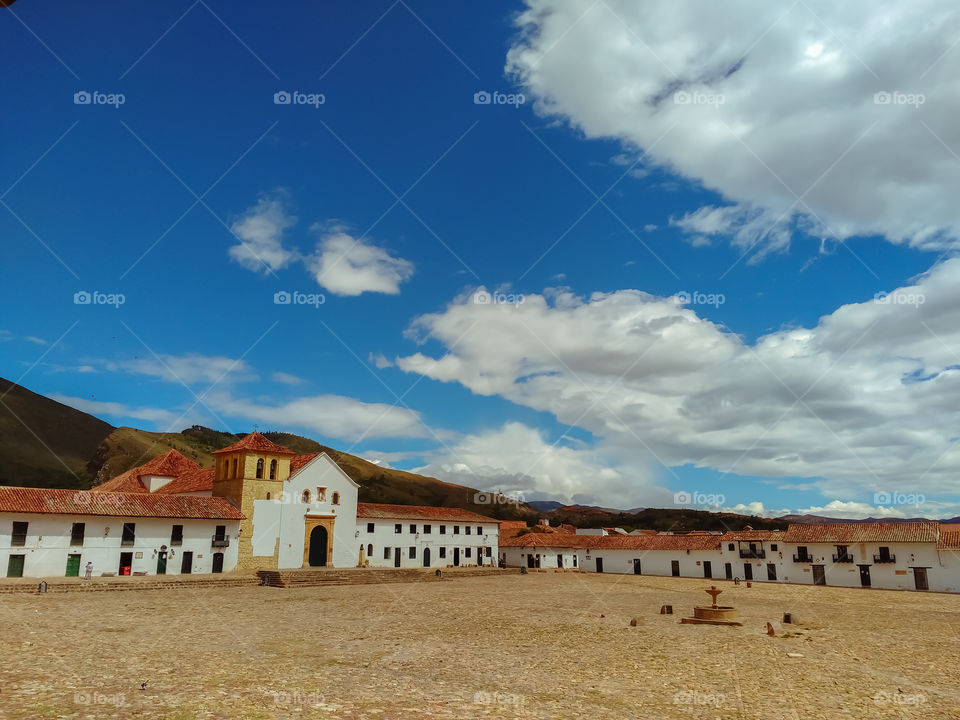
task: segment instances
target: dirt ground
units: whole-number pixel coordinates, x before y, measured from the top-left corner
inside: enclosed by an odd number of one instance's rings
[[[707,599],[704,580],[605,575],[545,573],[459,579],[447,582],[278,589],[256,587],[0,596],[0,718],[147,718],[196,719],[355,718],[401,720],[424,718],[637,718],[755,718],[759,720],[825,718],[960,718],[960,596],[756,583],[751,589],[720,580],[720,604],[737,606],[744,627],[682,626],[678,620]],[[793,612],[800,625],[779,625],[784,612]],[[659,615],[661,604],[672,604],[676,615]],[[775,621],[776,637],[766,635],[766,622]]]

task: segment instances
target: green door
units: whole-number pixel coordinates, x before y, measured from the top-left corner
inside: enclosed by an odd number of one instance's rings
[[[25,555],[10,555],[8,560],[7,577],[23,577],[24,563]]]
[[[79,575],[81,556],[80,554],[72,554],[67,557],[66,571],[65,576],[68,577],[78,577]]]
[[[167,558],[167,551],[160,551],[158,554],[157,575],[162,575],[166,574]]]

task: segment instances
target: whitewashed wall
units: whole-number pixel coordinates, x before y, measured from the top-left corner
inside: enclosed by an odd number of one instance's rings
[[[498,524],[444,520],[380,519],[357,518],[355,527],[358,533],[358,539],[355,543],[355,558],[359,556],[360,547],[366,552],[370,544],[374,550],[368,557],[370,567],[395,567],[394,548],[400,548],[401,568],[424,567],[424,550],[430,548],[430,567],[442,568],[454,565],[455,547],[460,549],[459,566],[478,566],[478,553],[483,548],[490,547],[490,555],[482,554],[482,566],[496,566],[498,557]],[[440,557],[440,548],[446,548],[446,557]],[[368,531],[368,523],[372,523],[375,529],[372,533]],[[401,525],[401,533],[395,532],[395,524]],[[424,525],[430,525],[430,534],[424,531]],[[389,558],[384,558],[385,548],[389,548]],[[409,550],[413,546],[415,557],[411,558]],[[445,527],[446,533],[440,534],[441,525]],[[410,531],[411,524],[417,528],[415,532]],[[466,534],[466,527],[470,527],[470,535]],[[459,528],[459,533],[454,532],[455,527]]]
[[[333,567],[356,567],[358,563],[356,514],[357,510],[358,486],[326,454],[321,454],[285,481],[283,497],[254,501],[253,556],[272,556],[279,543],[279,569],[302,568],[304,561],[306,515],[332,515],[336,517],[333,537],[327,539],[333,545]],[[317,487],[326,488],[325,501],[317,501]],[[310,491],[311,503],[306,505],[301,500],[304,490]],[[338,506],[332,503],[334,491],[340,494]]]
[[[603,573],[634,574],[634,559],[639,559],[642,575],[671,576],[672,570],[671,561],[679,561],[680,569],[680,577],[704,577],[704,561],[711,562],[712,578],[722,578],[722,563],[718,561],[719,553],[715,551],[683,550],[590,549],[578,551],[580,567],[584,572],[597,572],[596,558],[603,558]]]
[[[540,562],[539,567],[543,569],[556,569],[560,567],[567,569],[578,569],[580,560],[575,549],[567,548],[552,548],[532,547],[528,548],[508,547],[502,547],[499,552],[507,567],[529,567],[527,556],[534,556],[534,567],[538,558]]]
[[[832,558],[837,552],[835,544],[806,544],[807,549],[814,562],[794,563],[793,556],[797,554],[798,545],[788,544],[790,555],[784,558],[795,568],[788,573],[789,582],[804,584],[813,584],[812,564],[824,565],[827,586],[861,587],[859,563],[870,565],[870,580],[872,588],[914,590],[915,586],[913,567],[927,567],[929,589],[945,591],[950,587],[955,592],[960,584],[960,579],[951,568],[941,565],[942,552],[938,553],[933,543],[901,543],[887,542],[883,543],[848,543],[848,552],[855,560],[851,563],[834,563]],[[896,561],[892,563],[876,563],[873,556],[879,555],[881,546],[888,547]]]
[[[854,558],[854,563],[833,563],[832,556],[837,552],[834,544],[810,544],[806,547],[816,563],[794,563],[792,557],[797,554],[797,545],[778,542],[776,551],[771,549],[769,543],[764,543],[765,558],[741,558],[738,544],[733,541],[734,551],[729,549],[730,541],[722,541],[720,550],[716,551],[593,549],[589,550],[554,547],[502,547],[499,552],[508,567],[528,567],[527,555],[539,556],[541,569],[557,568],[557,554],[562,554],[564,567],[572,567],[572,555],[578,555],[577,567],[586,572],[596,572],[596,558],[603,558],[603,573],[634,574],[633,559],[640,558],[642,575],[672,576],[671,560],[680,561],[680,577],[704,578],[704,562],[710,561],[712,579],[726,578],[725,563],[731,563],[732,576],[745,580],[744,563],[752,565],[754,582],[768,582],[768,563],[775,566],[778,583],[813,584],[812,564],[824,564],[827,586],[861,587],[859,563],[870,564],[871,587],[881,589],[915,590],[914,567],[927,567],[929,591],[960,592],[960,550],[936,550],[934,543],[877,543],[849,544],[849,552]],[[873,555],[879,555],[880,546],[888,547],[897,561],[893,563],[875,563]]]
[[[67,555],[81,554],[80,573],[82,577],[87,561],[93,562],[93,575],[98,576],[106,572],[118,573],[121,552],[133,552],[132,571],[155,575],[157,571],[157,553],[164,544],[168,549],[166,575],[180,574],[183,551],[193,552],[192,573],[211,573],[214,552],[224,552],[224,572],[236,569],[239,523],[235,520],[209,520],[162,518],[127,518],[75,515],[51,515],[27,513],[0,513],[0,576],[6,576],[10,554],[25,556],[24,577],[62,577],[66,574]],[[25,547],[10,547],[13,521],[30,523]],[[212,548],[212,539],[217,525],[224,525],[230,540],[229,548]],[[72,525],[76,522],[85,522],[84,546],[70,546]],[[127,522],[136,523],[134,546],[121,546],[123,524]],[[183,542],[181,546],[171,546],[172,527],[176,524],[183,525]]]
[[[733,578],[748,579],[745,565],[750,565],[752,572],[752,580],[758,582],[769,582],[768,565],[773,565],[776,573],[776,582],[789,582],[789,576],[794,565],[790,562],[790,553],[796,551],[788,548],[782,541],[771,543],[765,541],[761,544],[766,557],[761,558],[741,558],[740,549],[748,550],[749,546],[747,542],[740,546],[737,541],[721,540],[721,552],[720,573],[714,573],[714,577],[726,578],[725,564],[730,563]],[[776,545],[776,550],[772,550],[772,545]]]

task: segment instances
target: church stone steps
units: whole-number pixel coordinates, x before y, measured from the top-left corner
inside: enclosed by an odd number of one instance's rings
[[[353,569],[257,571],[262,584],[267,586],[286,588],[334,585],[377,584],[390,583],[429,582],[444,581],[461,577],[473,577],[489,575],[500,575],[508,572],[497,568],[453,569],[441,569],[442,576],[436,577],[436,569],[407,569],[360,568]]]

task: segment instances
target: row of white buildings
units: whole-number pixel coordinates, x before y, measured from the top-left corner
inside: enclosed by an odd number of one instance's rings
[[[366,566],[402,568],[493,565],[497,560],[498,522],[462,509],[358,503],[358,485],[326,454],[297,455],[255,432],[217,454],[214,468],[202,468],[173,449],[88,491],[0,486],[0,572],[9,577],[68,577],[85,575],[89,565],[93,576],[196,574],[244,570]]]
[[[216,466],[204,469],[173,449],[88,491],[0,486],[0,573],[10,577],[56,577],[85,575],[169,575],[269,569],[378,567],[397,568],[501,565],[515,567],[823,585],[960,592],[960,527],[928,522],[859,524],[791,525],[787,531],[745,531],[723,533],[657,534],[647,531],[629,535],[615,529],[577,532],[573,528],[525,527],[523,523],[502,522],[462,509],[359,503],[358,486],[326,453],[298,455],[255,432],[216,454]]]
[[[586,535],[540,528],[546,532],[505,531],[500,540],[500,557],[503,565],[529,568],[576,569],[583,572],[593,572],[741,580],[852,587],[960,592],[960,528],[932,522],[891,523],[793,524],[785,531],[746,530],[726,533]]]

